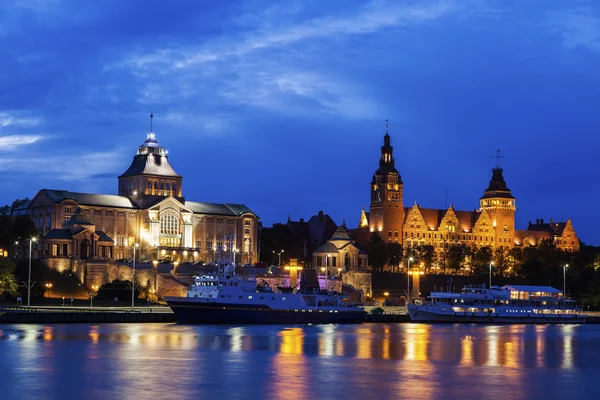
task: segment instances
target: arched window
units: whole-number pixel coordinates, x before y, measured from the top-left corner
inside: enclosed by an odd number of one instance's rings
[[[173,191],[176,192],[176,184],[174,183],[173,182],[172,186],[171,186]]]
[[[161,234],[180,234],[179,227],[179,216],[177,212],[173,210],[166,210],[161,213],[160,218]]]

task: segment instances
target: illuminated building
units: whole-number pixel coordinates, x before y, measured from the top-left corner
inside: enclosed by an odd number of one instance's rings
[[[167,152],[157,141],[154,133],[150,133],[137,151],[130,166],[118,179],[118,195],[95,194],[43,189],[39,191],[28,206],[28,211],[36,227],[42,235],[41,248],[37,253],[39,257],[49,259],[99,260],[132,259],[134,245],[138,243],[137,258],[147,260],[164,259],[176,261],[213,261],[222,253],[229,259],[233,251],[237,263],[253,263],[257,261],[258,230],[258,217],[246,206],[239,204],[218,204],[189,201],[183,197],[183,179],[170,165]]]
[[[391,141],[386,125],[386,131],[379,161],[379,167],[373,176],[370,186],[371,197],[370,212],[362,211],[358,229],[352,230],[352,236],[360,245],[365,246],[373,233],[377,233],[385,242],[396,242],[406,247],[433,246],[438,260],[444,259],[449,248],[463,244],[476,247],[509,248],[516,246],[537,246],[544,240],[550,240],[559,249],[567,251],[579,251],[580,244],[570,219],[565,222],[561,222],[537,220],[535,224],[529,223],[527,230],[515,230],[516,199],[507,185],[503,176],[503,170],[498,164],[492,171],[492,177],[479,202],[479,208],[472,211],[460,211],[451,206],[447,209],[424,208],[415,202],[411,207],[405,207],[403,200],[403,184],[400,173],[396,170]]]

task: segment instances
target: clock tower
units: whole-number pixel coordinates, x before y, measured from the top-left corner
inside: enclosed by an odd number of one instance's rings
[[[400,175],[396,169],[391,140],[388,130],[388,124],[386,119],[386,133],[384,137],[384,143],[381,149],[381,156],[379,162],[379,167],[376,171],[371,182],[370,223],[370,231],[378,233],[384,241],[402,243],[402,228],[404,220],[404,209],[402,197],[402,190],[403,186]]]

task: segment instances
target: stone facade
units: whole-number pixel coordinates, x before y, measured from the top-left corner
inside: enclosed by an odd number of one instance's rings
[[[386,242],[396,242],[406,247],[433,246],[437,260],[445,260],[448,249],[462,244],[473,247],[512,248],[516,246],[536,246],[544,239],[552,241],[557,248],[567,251],[579,251],[579,241],[570,220],[559,222],[529,224],[527,230],[516,230],[515,223],[516,199],[506,184],[503,175],[503,169],[498,166],[492,170],[492,177],[488,186],[479,201],[479,208],[472,211],[460,211],[451,206],[447,209],[436,209],[424,208],[416,203],[410,207],[405,207],[402,199],[403,185],[399,172],[396,170],[391,139],[386,127],[379,165],[370,184],[371,195],[370,212],[362,211],[357,229],[353,230],[352,235],[364,246],[368,244],[368,239],[375,231]]]
[[[312,264],[319,274],[321,271],[327,276],[334,276],[343,272],[361,269],[366,269],[368,265],[368,258],[367,254],[356,246],[350,236],[346,228],[345,223],[341,227],[336,230],[331,238],[324,244],[315,249],[312,255]]]
[[[369,298],[373,296],[372,287],[372,275],[370,272],[356,271],[350,271],[342,274],[342,280],[344,284],[350,285],[356,289],[361,291],[364,297]]]
[[[250,264],[258,261],[258,217],[246,206],[239,204],[216,204],[187,201],[183,196],[182,187],[183,178],[175,173],[169,162],[166,150],[156,142],[155,134],[149,134],[145,142],[139,147],[132,163],[125,173],[118,178],[118,196],[43,189],[39,191],[28,206],[28,212],[42,237],[41,248],[36,249],[36,256],[43,258],[66,258],[76,260],[106,260],[133,259],[135,250],[137,260],[152,260],[159,259],[182,262],[189,261],[217,261],[219,254],[238,263]],[[67,261],[56,261],[63,264]]]

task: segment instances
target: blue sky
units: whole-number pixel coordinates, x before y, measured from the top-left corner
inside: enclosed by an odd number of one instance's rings
[[[357,225],[361,208],[369,208],[369,181],[377,165],[387,118],[397,165],[404,181],[404,204],[442,209],[448,189],[448,201],[458,209],[474,210],[490,178],[496,149],[502,149],[506,181],[518,200],[517,228],[525,229],[528,220],[570,217],[583,242],[600,245],[600,187],[597,183],[600,113],[600,4],[590,1],[350,1],[273,1],[3,0],[0,15],[0,168],[3,183],[0,204],[35,194],[41,187],[116,194],[117,176],[127,168],[136,149],[149,130],[149,110],[154,110],[154,130],[159,141],[168,149],[171,163],[184,180],[184,196],[194,201],[246,203],[266,224],[309,216],[323,210],[339,222]]]

